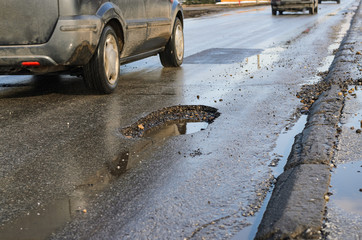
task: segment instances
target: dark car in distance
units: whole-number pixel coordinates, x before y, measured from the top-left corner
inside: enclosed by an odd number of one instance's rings
[[[177,67],[182,64],[184,54],[183,17],[182,5],[176,0],[46,0],[33,0],[29,1],[21,0],[1,0],[0,5],[0,75],[21,74],[45,75],[52,73],[70,73],[76,75],[82,75],[87,86],[99,93],[110,93],[115,90],[120,76],[120,65],[159,54],[162,65],[166,67]]]
[[[318,0],[271,0],[272,15],[277,15],[278,10],[280,15],[282,15],[285,11],[288,12],[298,12],[308,10],[309,14],[313,15],[318,12]]]

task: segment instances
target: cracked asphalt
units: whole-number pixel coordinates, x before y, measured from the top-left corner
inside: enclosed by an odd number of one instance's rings
[[[2,167],[0,171],[0,239],[26,239],[30,236],[36,239],[186,239],[233,239],[272,238],[275,233],[298,238],[309,236],[334,239],[340,236],[358,236],[358,214],[350,225],[355,231],[340,231],[340,225],[345,226],[347,216],[333,204],[333,189],[328,188],[331,171],[338,170],[340,162],[358,158],[358,134],[353,135],[352,151],[345,152],[351,126],[342,126],[360,107],[352,95],[338,95],[346,87],[340,80],[357,80],[361,78],[360,67],[360,17],[353,17],[361,2],[350,0],[339,4],[320,4],[319,15],[293,14],[273,17],[269,6],[248,7],[246,12],[235,9],[185,20],[185,61],[181,69],[163,69],[156,57],[122,66],[122,81],[114,94],[107,96],[90,95],[79,78],[67,76],[47,80],[24,76],[0,76],[0,124],[1,134],[0,159]],[[162,109],[178,105],[185,106],[203,105],[215,109],[222,114],[203,130],[191,134],[167,135],[157,138],[126,138],[120,130],[133,124],[139,128],[140,120]],[[309,113],[307,126],[294,146],[287,169],[276,181],[271,162],[276,158],[288,158],[274,151],[279,138],[295,126],[302,114]],[[332,83],[330,90],[314,87],[313,99],[304,85],[322,81],[323,77]],[[263,219],[263,206],[273,185],[278,195],[272,194]],[[284,217],[298,218],[297,224],[281,224]],[[305,207],[298,210],[289,207],[294,201]],[[301,201],[314,193],[316,201]],[[269,216],[277,210],[278,222]],[[326,194],[330,197],[325,216]],[[307,216],[312,218],[300,218],[301,211]],[[294,143],[294,136],[284,141]],[[327,119],[329,124],[318,124]],[[290,187],[283,189],[283,182]],[[282,161],[274,161],[281,167]],[[353,30],[345,37],[351,26]]]

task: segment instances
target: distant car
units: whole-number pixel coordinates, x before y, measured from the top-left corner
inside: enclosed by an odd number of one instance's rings
[[[339,3],[340,5],[340,0],[318,0],[319,5],[322,1],[336,1],[338,5]]]
[[[181,5],[177,0],[115,0],[109,1],[49,0],[45,1],[39,0],[0,0],[0,74],[31,74],[68,73],[82,75],[88,87],[100,93],[110,93],[114,91],[118,83],[120,75],[120,65],[159,54],[162,65],[166,67],[177,67],[182,64],[184,55],[183,12]]]
[[[272,15],[276,15],[279,10],[279,15],[282,15],[284,11],[293,12],[303,11],[308,10],[310,14],[314,15],[312,14],[318,13],[318,0],[271,0],[272,14]]]

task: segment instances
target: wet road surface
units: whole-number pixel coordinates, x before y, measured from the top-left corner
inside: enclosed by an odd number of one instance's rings
[[[81,79],[67,76],[45,79],[26,76],[0,76],[0,164],[0,225],[0,239],[28,239],[61,238],[118,239],[203,239],[228,239],[234,236],[251,239],[255,233],[250,229],[274,178],[272,161],[277,163],[273,154],[280,132],[292,127],[299,117],[299,111],[302,105],[295,96],[303,84],[319,81],[319,72],[327,71],[332,57],[347,29],[355,1],[350,0],[337,4],[328,2],[321,4],[318,16],[297,13],[273,17],[269,6],[241,9],[185,21],[185,61],[181,69],[163,69],[156,57],[123,66],[120,86],[114,94],[107,96],[90,95],[86,90]],[[172,134],[180,128],[173,126],[152,138],[129,138],[121,134],[121,129],[131,125],[155,111],[176,105],[202,105],[216,108],[221,114],[214,122],[190,134]]]

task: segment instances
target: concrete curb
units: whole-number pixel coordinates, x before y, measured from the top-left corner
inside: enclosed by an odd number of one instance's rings
[[[343,85],[348,84],[348,79],[361,79],[361,70],[351,66],[351,61],[357,64],[361,61],[361,56],[356,53],[355,46],[360,52],[362,43],[360,39],[362,26],[362,7],[361,0],[352,20],[351,26],[335,57],[325,81],[331,84],[331,88],[322,94],[312,107],[305,128],[301,134],[297,135],[283,173],[279,176],[266,210],[259,226],[255,239],[320,239],[327,196],[330,180],[331,162],[338,139],[338,124],[341,116],[344,103],[344,96],[337,96]]]

